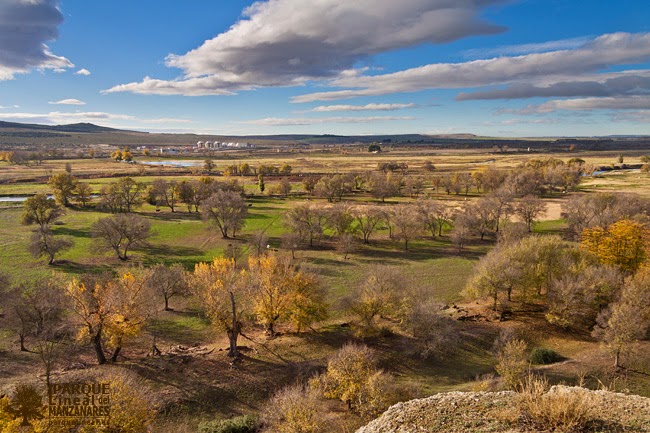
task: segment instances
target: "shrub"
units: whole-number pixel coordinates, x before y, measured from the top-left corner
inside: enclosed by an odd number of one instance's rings
[[[506,342],[498,351],[496,356],[497,360],[497,364],[495,368],[497,372],[508,386],[513,389],[519,386],[522,379],[528,367],[528,360],[526,354],[527,345],[523,340],[515,339]]]
[[[239,416],[224,420],[217,420],[199,423],[198,433],[253,433],[257,431],[258,427],[258,423],[257,418],[251,415],[246,415],[242,416]]]
[[[555,363],[561,361],[563,358],[556,352],[551,349],[545,348],[535,348],[531,351],[530,360],[532,364],[541,365],[546,365]]]
[[[548,381],[542,378],[538,378],[531,375],[522,383],[521,392],[517,403],[523,422],[543,431],[568,432],[578,432],[586,430],[595,420],[592,409],[593,405],[586,390],[572,389],[561,389],[555,388],[548,391]]]
[[[307,388],[301,384],[297,384],[282,389],[275,394],[267,405],[264,416],[265,425],[267,425],[271,431],[278,433],[314,433],[323,431],[321,424],[322,415],[318,409],[322,404],[315,390]]]

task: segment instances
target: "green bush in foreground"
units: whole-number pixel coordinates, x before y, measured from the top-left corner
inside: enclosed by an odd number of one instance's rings
[[[530,356],[530,360],[532,364],[539,365],[546,365],[555,363],[560,361],[563,359],[561,355],[551,349],[545,348],[534,348],[531,352]]]
[[[257,431],[258,426],[258,422],[256,417],[252,415],[236,416],[226,420],[218,420],[199,423],[198,433],[253,433]]]

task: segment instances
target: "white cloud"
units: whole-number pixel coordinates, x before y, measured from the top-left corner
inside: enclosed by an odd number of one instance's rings
[[[318,106],[311,110],[314,112],[326,112],[349,111],[393,111],[401,109],[417,107],[415,103],[401,104],[397,103],[393,104],[381,103],[371,103],[364,105],[338,105]]]
[[[645,110],[633,111],[620,112],[615,114],[612,119],[615,122],[640,123],[650,123],[650,109]]]
[[[90,76],[91,74],[91,72],[87,69],[83,68],[73,73],[76,75]]]
[[[58,70],[75,66],[67,59],[51,53],[45,43],[58,37],[58,27],[63,20],[63,16],[58,8],[59,0],[1,0],[0,5],[0,81],[13,79],[15,74],[26,73],[33,69],[49,69]]]
[[[561,110],[627,110],[650,109],[650,96],[631,96],[629,97],[616,97],[594,98],[580,98],[560,100],[552,100],[542,104],[537,107],[537,112],[542,113],[546,113]]]
[[[145,119],[130,115],[102,112],[84,112],[80,111],[72,112],[66,112],[54,111],[46,113],[26,113],[22,112],[6,113],[0,113],[0,120],[22,122],[30,122],[48,124],[58,124],[88,122],[96,122],[111,123],[114,121],[126,121],[130,123],[145,123],[149,124],[172,123],[192,123],[192,120],[182,119],[165,118],[151,119]]]
[[[650,70],[645,70],[595,75],[589,75],[581,77],[573,77],[568,80],[564,79],[560,81],[551,82],[547,79],[533,83],[514,83],[504,88],[492,89],[459,94],[456,99],[460,101],[471,100],[516,99],[538,97],[565,97],[588,96],[600,97],[650,93]]]
[[[316,118],[268,118],[237,122],[235,122],[244,124],[270,126],[291,126],[306,125],[329,124],[349,124],[372,123],[391,121],[397,121],[414,120],[416,119],[413,117],[377,116],[375,117],[338,117]]]
[[[49,102],[49,104],[56,105],[85,105],[87,104],[83,101],[76,99],[64,99],[62,100]]]
[[[292,99],[293,102],[329,101],[362,96],[374,96],[387,94],[445,88],[449,89],[478,87],[502,84],[523,83],[533,80],[551,80],[558,81],[603,69],[615,65],[641,63],[650,60],[650,33],[614,33],[601,36],[577,49],[563,50],[512,57],[504,57],[453,64],[449,63],[432,64],[384,75],[349,77],[332,80],[329,86],[348,88],[344,90],[321,92],[297,96]]]
[[[506,46],[500,46],[493,48],[467,50],[463,53],[465,57],[476,58],[486,58],[527,54],[569,49],[575,49],[588,43],[591,38],[587,37],[578,37],[559,40],[536,43],[523,44]]]
[[[304,84],[307,80],[319,80],[352,75],[348,72],[370,56],[392,50],[427,43],[444,43],[468,36],[501,32],[504,28],[489,23],[478,17],[484,8],[505,0],[358,0],[350,1],[330,0],[309,1],[299,0],[271,0],[256,2],[244,11],[244,17],[227,31],[205,42],[197,48],[182,55],[168,55],[166,62],[168,66],[181,69],[184,76],[172,81],[148,79],[111,88],[107,92],[130,92],[150,94],[217,95],[264,86],[292,86]]]

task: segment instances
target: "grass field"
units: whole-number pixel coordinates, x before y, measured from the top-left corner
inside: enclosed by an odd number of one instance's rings
[[[278,338],[268,339],[260,327],[252,327],[240,341],[245,357],[235,366],[226,355],[227,339],[201,314],[195,298],[172,298],[173,311],[159,312],[138,337],[124,345],[124,360],[108,369],[126,369],[145,379],[148,386],[161,396],[162,409],[157,422],[171,432],[195,431],[199,421],[247,413],[259,413],[268,396],[285,384],[308,377],[326,366],[327,358],[348,341],[365,342],[377,351],[381,366],[395,375],[399,383],[412,389],[415,397],[443,391],[475,389],[477,377],[494,372],[493,340],[507,326],[519,330],[531,346],[553,348],[568,361],[539,368],[555,382],[578,383],[582,376],[592,387],[605,386],[650,396],[650,366],[647,341],[629,362],[635,367],[622,377],[612,373],[610,356],[589,336],[563,331],[546,323],[542,312],[523,306],[511,321],[458,322],[459,343],[447,355],[424,359],[414,351],[414,338],[389,319],[380,319],[383,334],[360,338],[345,302],[376,264],[399,267],[406,287],[424,288],[437,303],[484,311],[486,305],[462,299],[461,293],[480,258],[494,246],[494,238],[473,239],[459,255],[447,232],[443,237],[418,236],[405,251],[401,242],[390,238],[386,228],[374,234],[370,245],[362,245],[346,259],[337,250],[332,234],[326,232],[320,245],[296,251],[296,262],[317,274],[326,291],[331,314],[327,320],[300,334],[283,326]],[[127,264],[117,259],[112,252],[99,249],[97,240],[90,237],[90,225],[109,214],[92,208],[70,208],[53,228],[54,233],[74,240],[74,247],[59,256],[51,267],[42,259],[35,259],[26,251],[33,227],[21,225],[22,204],[0,202],[0,272],[6,273],[15,284],[28,284],[56,273],[69,278],[88,272],[119,271],[129,266],[180,263],[188,270],[223,253],[229,245],[245,246],[254,231],[266,231],[270,248],[287,257],[290,253],[281,249],[281,236],[288,231],[282,215],[295,204],[308,202],[329,206],[325,200],[306,197],[300,184],[300,174],[374,170],[381,161],[407,162],[413,174],[432,176],[421,169],[423,163],[430,160],[437,166],[433,175],[494,166],[506,171],[537,155],[465,151],[429,150],[402,152],[397,150],[378,155],[321,153],[241,156],[214,159],[218,169],[244,161],[252,165],[290,163],[293,167],[293,195],[287,199],[259,194],[256,176],[236,177],[245,188],[249,213],[244,228],[235,239],[223,239],[217,230],[180,204],[177,212],[145,204],[136,211],[152,223],[152,235],[145,247],[132,252]],[[13,166],[0,162],[0,197],[51,191],[41,178],[64,170],[66,161],[96,193],[119,175],[129,175],[147,184],[162,175],[179,181],[197,179],[199,174],[188,169],[149,167],[86,159],[49,161],[37,167]],[[41,371],[36,354],[16,351],[16,331],[0,320],[0,394],[18,380],[33,378]],[[650,196],[650,176],[646,173],[614,172],[583,180],[579,194],[597,191],[630,192]],[[569,194],[546,197],[547,214],[532,226],[537,234],[562,234],[568,225],[561,217],[562,204]],[[612,164],[621,152],[602,152],[587,154],[544,154],[565,159],[577,156],[592,164]],[[426,194],[455,206],[482,196],[474,190],[466,198],[427,189]],[[348,413],[342,403],[332,403],[332,411],[352,430],[362,422]],[[77,357],[88,375],[97,371],[90,348],[82,347]],[[363,192],[345,198],[355,203],[380,203]],[[152,357],[147,355],[154,336],[164,356]],[[635,164],[643,152],[625,152],[626,163]],[[413,201],[407,197],[389,199],[387,204]],[[186,355],[193,348],[206,349],[198,355]],[[265,181],[269,189],[277,180],[270,177]]]

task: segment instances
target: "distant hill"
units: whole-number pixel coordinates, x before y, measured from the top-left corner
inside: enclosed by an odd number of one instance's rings
[[[141,132],[131,131],[99,126],[91,123],[79,123],[63,125],[52,125],[30,124],[0,121],[0,129],[15,129],[41,131],[52,131],[72,133],[100,133],[107,132],[138,133],[147,134]]]

